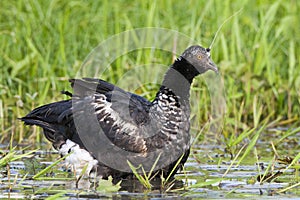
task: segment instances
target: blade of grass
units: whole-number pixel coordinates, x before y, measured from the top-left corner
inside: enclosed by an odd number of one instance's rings
[[[151,178],[151,176],[160,158],[161,154],[162,153],[160,153],[152,166],[149,172],[148,171],[148,175],[146,176],[149,181]],[[145,172],[144,173],[145,175]]]
[[[260,135],[260,131],[258,131],[251,140],[246,149],[244,153],[237,163],[236,166],[240,165],[240,164],[243,160],[249,153],[253,148],[255,145]],[[263,130],[263,128],[259,129],[262,130]]]
[[[222,176],[223,177],[225,177],[235,162],[244,148],[245,148],[246,144],[245,143],[243,147],[242,145],[242,147],[234,158],[231,162],[231,164],[230,165]]]
[[[222,181],[223,180],[225,179],[223,178],[214,178],[216,179],[211,179],[207,181],[199,183],[193,184],[195,185],[188,186],[189,189],[194,188],[199,188],[212,185]]]
[[[62,200],[69,199],[69,197],[62,197],[68,192],[66,191],[61,191],[51,196],[46,198],[45,200],[54,200],[58,199]]]
[[[46,167],[46,168],[40,171],[31,178],[36,179],[37,179],[44,175],[45,174],[53,167],[57,165],[57,164],[63,160],[72,153],[71,151],[71,153],[66,155],[54,162],[50,165]]]
[[[138,165],[140,166],[136,168],[136,167],[132,165],[130,161],[127,160],[127,162],[132,171],[135,176],[139,181],[142,185],[148,189],[151,189],[152,186],[149,181],[148,181],[141,175],[137,172],[137,168],[138,170],[141,166],[142,168],[142,165]]]
[[[294,188],[300,186],[300,182],[297,183],[292,185],[278,191],[275,192],[277,193],[284,193],[289,190]]]
[[[300,131],[300,127],[297,128],[292,130],[288,130],[279,140],[275,142],[275,145],[279,144],[281,142],[288,137],[297,133]]]
[[[300,157],[300,151],[294,158],[290,164],[289,164],[287,168],[284,169],[286,170],[283,170],[283,173],[290,168],[297,162],[299,161]]]
[[[171,171],[171,172],[166,179],[165,182],[168,182],[172,175],[173,174],[180,163],[184,155],[183,153],[182,155],[177,161],[175,165]]]

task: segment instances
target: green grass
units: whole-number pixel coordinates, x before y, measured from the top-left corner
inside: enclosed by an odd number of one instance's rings
[[[300,7],[299,1],[266,1],[262,2],[250,1],[226,1],[222,3],[215,1],[190,1],[187,6],[185,2],[173,3],[169,1],[158,2],[154,1],[131,2],[119,1],[114,2],[104,1],[74,1],[70,2],[56,1],[3,1],[1,10],[0,53],[1,78],[0,87],[1,100],[0,105],[0,124],[2,140],[9,138],[10,132],[15,132],[19,142],[33,134],[32,139],[40,140],[36,131],[24,131],[22,125],[15,119],[22,116],[36,106],[64,98],[58,91],[69,89],[67,79],[75,76],[81,64],[92,49],[96,47],[100,42],[115,34],[135,28],[148,27],[161,27],[177,30],[205,46],[209,46],[220,24],[235,12],[243,8],[240,14],[234,17],[225,24],[215,41],[212,51],[212,58],[218,64],[225,86],[227,109],[224,133],[231,135],[251,127],[256,127],[263,119],[268,117],[270,121],[276,120],[288,120],[299,125],[299,89],[300,81],[299,62],[299,48],[300,39],[298,22],[300,15],[297,11]],[[101,78],[116,83],[131,66],[147,63],[154,59],[159,63],[167,65],[172,62],[172,55],[163,52],[153,53],[145,51],[138,51],[123,56],[113,62],[113,72],[104,74]],[[193,106],[193,115],[197,116],[196,124],[205,124],[210,114],[210,97],[201,78],[198,78],[194,85],[193,92],[198,102],[197,107]],[[116,41],[116,45],[121,45],[128,41]],[[153,97],[154,91],[147,97]]]
[[[300,121],[300,54],[299,50],[300,42],[299,22],[300,18],[300,2],[295,0],[279,1],[217,1],[138,1],[61,1],[17,0],[1,2],[0,23],[0,143],[8,142],[12,134],[16,142],[27,142],[39,144],[42,140],[39,129],[32,127],[25,127],[17,119],[37,106],[66,98],[60,94],[60,90],[71,90],[67,79],[75,77],[86,57],[99,43],[116,34],[136,28],[151,27],[158,27],[176,30],[204,46],[208,47],[220,25],[229,17],[242,8],[241,13],[229,20],[220,31],[212,48],[212,58],[219,68],[223,83],[227,109],[221,130],[222,137],[217,137],[215,132],[210,133],[206,126],[212,115],[210,94],[203,77],[196,78],[192,88],[192,134],[197,138],[196,145],[206,138],[208,142],[223,142],[233,154],[239,153],[242,157],[240,161],[253,150],[256,142],[267,128],[282,126],[290,127],[287,131],[278,131],[282,138],[273,142],[278,146],[285,140],[299,131]],[[136,66],[155,63],[165,65],[171,64],[173,57],[171,53],[158,50],[145,49],[129,52],[112,61],[111,66],[100,78],[116,83],[128,72]],[[118,86],[152,99],[158,86],[154,84],[141,84],[134,73]],[[152,74],[159,81],[163,75],[164,70],[160,71],[155,69]],[[124,46],[131,41],[117,39],[113,45]],[[296,152],[291,153],[296,157]]]

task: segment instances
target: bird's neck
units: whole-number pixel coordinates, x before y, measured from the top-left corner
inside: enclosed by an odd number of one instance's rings
[[[181,57],[179,57],[173,64],[169,69],[166,74],[163,81],[162,86],[166,87],[170,89],[173,91],[175,95],[180,97],[181,100],[187,101],[189,100],[190,92],[190,87],[193,80],[199,73],[188,61]]]

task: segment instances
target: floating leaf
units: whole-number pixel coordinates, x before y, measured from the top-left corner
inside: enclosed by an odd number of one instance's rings
[[[108,180],[100,179],[98,183],[99,186],[95,189],[99,192],[107,193],[110,192],[116,192],[121,188],[120,183],[121,185],[121,181],[114,185],[112,182],[112,177],[110,176],[109,175]]]

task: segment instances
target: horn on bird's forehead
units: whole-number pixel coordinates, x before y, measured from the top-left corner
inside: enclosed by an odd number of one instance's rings
[[[233,17],[240,13],[242,11],[243,7],[240,9],[232,15],[227,18],[219,27],[216,33],[215,34],[213,39],[209,47],[210,48],[208,48],[205,50],[209,49],[209,51],[212,47],[215,41],[217,36],[224,24],[228,21]]]

